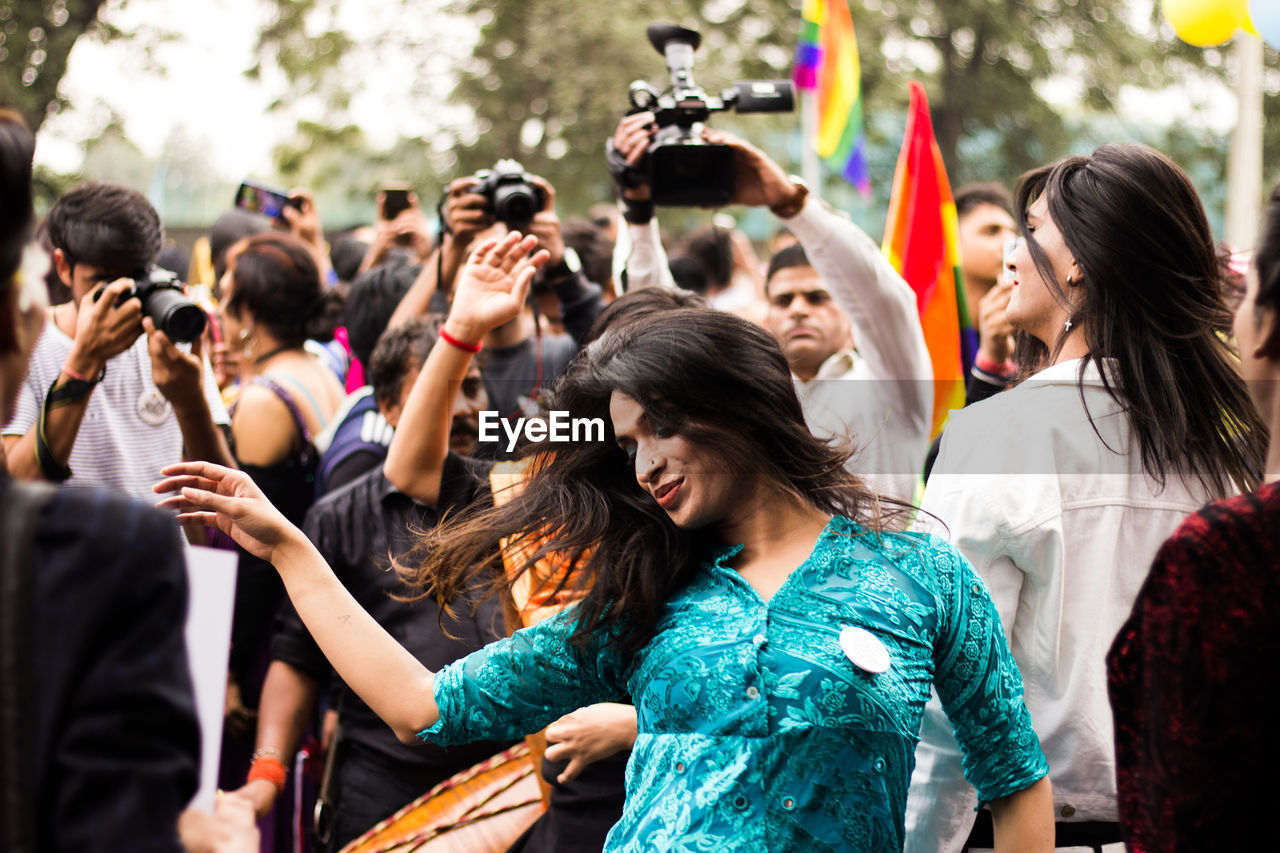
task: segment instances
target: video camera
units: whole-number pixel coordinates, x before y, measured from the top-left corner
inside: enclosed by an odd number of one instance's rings
[[[660,93],[643,80],[633,82],[630,87],[631,112],[653,111],[658,128],[646,156],[652,202],[658,205],[714,207],[728,204],[734,196],[734,151],[728,145],[708,143],[701,138],[701,130],[711,113],[733,109],[739,113],[789,112],[795,108],[794,89],[789,81],[740,81],[717,97],[711,96],[695,84],[692,75],[693,55],[701,41],[697,31],[665,23],[653,23],[647,29],[647,35],[654,48],[666,57],[673,85],[669,91]]]
[[[163,331],[172,341],[189,343],[197,339],[203,332],[207,323],[207,314],[185,295],[181,282],[175,274],[156,266],[134,273],[135,296],[141,301],[143,313],[151,318],[157,329]],[[100,297],[103,291],[99,289],[92,295],[95,301]]]
[[[526,231],[534,216],[543,209],[546,199],[544,191],[533,183],[521,164],[513,159],[500,159],[493,168],[477,172],[474,177],[481,183],[472,190],[486,197],[495,219],[504,223],[512,230]]]

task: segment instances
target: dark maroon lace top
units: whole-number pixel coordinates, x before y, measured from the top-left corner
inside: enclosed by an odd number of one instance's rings
[[[1108,654],[1108,683],[1115,724],[1120,819],[1130,852],[1270,849],[1280,835],[1280,810],[1274,788],[1280,769],[1280,484],[1272,483],[1253,493],[1217,502],[1189,517],[1161,548],[1129,618]]]

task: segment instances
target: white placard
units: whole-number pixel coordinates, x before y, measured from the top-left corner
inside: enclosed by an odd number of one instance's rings
[[[187,546],[185,558],[189,584],[189,601],[185,632],[188,661],[194,685],[197,714],[201,730],[202,752],[199,787],[190,805],[209,814],[214,811],[226,690],[232,616],[238,559],[236,552],[209,548]]]

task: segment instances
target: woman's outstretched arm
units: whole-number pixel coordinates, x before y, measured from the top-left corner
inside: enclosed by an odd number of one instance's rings
[[[439,716],[434,697],[434,676],[374,620],[347,591],[306,536],[282,516],[246,474],[207,462],[186,462],[163,469],[164,479],[154,487],[159,492],[181,490],[179,495],[163,501],[160,506],[179,510],[178,521],[216,525],[252,554],[273,563],[299,615],[338,674],[395,733],[402,742],[411,743],[418,732],[433,725]]]

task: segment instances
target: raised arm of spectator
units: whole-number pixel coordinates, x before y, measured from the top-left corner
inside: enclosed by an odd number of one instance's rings
[[[904,412],[927,425],[931,417],[933,401],[931,361],[921,326],[914,292],[884,257],[874,241],[854,223],[811,196],[762,151],[729,133],[707,130],[704,139],[731,145],[737,150],[735,204],[769,207],[798,238],[809,260],[841,310],[845,312],[853,327],[856,347],[876,380],[893,380]]]
[[[627,291],[647,286],[676,287],[661,240],[645,172],[637,167],[646,154],[656,126],[651,111],[626,116],[620,121],[611,140],[606,144],[606,159],[617,185],[626,228],[615,244],[615,269],[622,268],[621,290]]]
[[[309,189],[298,187],[290,191],[289,198],[297,202],[297,206],[285,205],[282,211],[283,217],[291,233],[307,243],[315,260],[323,281],[329,286],[336,282],[321,220],[313,193]]]
[[[543,209],[534,216],[528,232],[538,238],[538,247],[548,252],[548,260],[535,278],[535,286],[549,287],[556,295],[561,307],[561,315],[565,330],[580,346],[594,322],[606,305],[599,283],[590,282],[579,268],[571,267],[566,260],[566,249],[560,221],[555,209],[555,188],[542,177],[535,177],[532,182],[542,190],[544,199]]]
[[[489,331],[520,315],[534,270],[547,262],[548,252],[542,249],[524,262],[528,274],[513,289],[510,278],[488,260],[494,254],[481,249],[466,263],[458,280],[450,313],[442,328],[442,334],[421,369],[403,409],[384,464],[384,474],[397,489],[421,503],[434,505],[438,499],[455,397],[471,363],[473,352]],[[538,241],[532,236],[522,238],[515,232],[507,235],[497,247],[505,252],[523,257],[531,252]]]
[[[389,320],[388,328],[394,328],[429,313],[431,300],[437,289],[451,295],[454,280],[465,261],[473,244],[479,236],[490,229],[502,229],[501,224],[496,226],[484,196],[472,191],[478,183],[474,176],[452,180],[447,190],[440,212],[445,227],[441,243],[427,258],[418,277],[404,296]],[[501,233],[492,235],[500,238]]]

